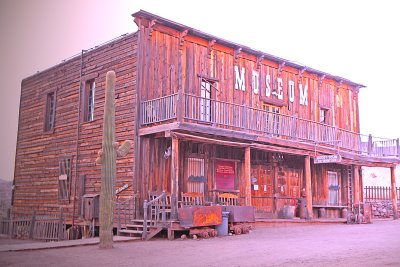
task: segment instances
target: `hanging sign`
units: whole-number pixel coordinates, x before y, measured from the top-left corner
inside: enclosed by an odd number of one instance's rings
[[[324,155],[322,156],[316,156],[314,159],[314,164],[334,163],[337,163],[341,162],[342,159],[340,155]]]

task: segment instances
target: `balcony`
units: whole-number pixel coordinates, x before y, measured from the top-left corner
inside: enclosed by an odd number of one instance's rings
[[[399,139],[392,139],[378,138],[349,131],[325,124],[282,114],[270,112],[252,107],[204,98],[189,94],[183,94],[179,93],[166,96],[141,102],[141,109],[140,124],[142,128],[173,122],[184,122],[193,124],[206,125],[237,132],[253,134],[273,140],[290,141],[291,144],[309,144],[318,147],[324,147],[334,149],[339,152],[343,152],[374,157],[390,157],[399,158],[400,154]]]

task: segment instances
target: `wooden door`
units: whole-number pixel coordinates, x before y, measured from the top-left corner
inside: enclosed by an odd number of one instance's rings
[[[339,191],[340,187],[339,184],[338,173],[336,172],[328,171],[328,188],[329,192],[328,197],[328,205],[339,205]]]
[[[261,218],[271,217],[274,212],[274,205],[273,201],[274,189],[274,169],[272,165],[253,165],[252,168],[252,204],[256,209],[256,217]]]
[[[300,195],[302,180],[302,169],[287,168],[279,167],[276,171],[276,211],[279,217],[279,215],[285,205],[295,206],[299,197],[300,199]]]

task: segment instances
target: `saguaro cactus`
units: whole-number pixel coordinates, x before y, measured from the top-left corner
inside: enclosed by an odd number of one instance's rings
[[[113,215],[115,195],[114,187],[116,174],[116,160],[117,156],[125,156],[128,152],[131,145],[131,141],[124,141],[122,145],[118,148],[118,143],[115,142],[116,139],[115,134],[115,82],[116,76],[114,71],[109,71],[106,75],[106,84],[104,116],[103,125],[103,135],[102,148],[99,152],[96,161],[97,163],[101,163],[101,182],[100,205],[100,248],[113,248],[113,235],[112,231],[113,227]]]

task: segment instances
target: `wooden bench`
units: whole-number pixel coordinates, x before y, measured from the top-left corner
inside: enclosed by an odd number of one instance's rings
[[[228,206],[237,206],[238,204],[238,196],[232,193],[220,193],[222,194],[218,194],[218,203],[219,205]]]

